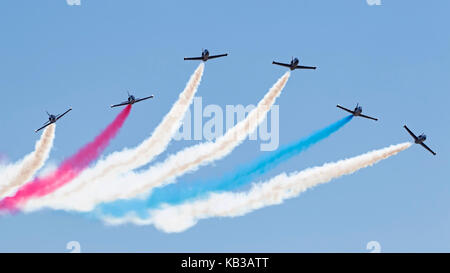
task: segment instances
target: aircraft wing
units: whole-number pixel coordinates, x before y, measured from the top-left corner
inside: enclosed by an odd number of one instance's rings
[[[135,100],[135,103],[138,102],[149,99],[154,97],[154,95],[150,95],[152,96],[147,96],[149,97],[142,98]]]
[[[229,54],[219,54],[221,55],[217,55],[209,56],[208,59],[212,59],[226,56]]]
[[[297,67],[296,65],[296,69],[316,69],[316,67],[308,66],[302,66],[298,65]]]
[[[289,68],[291,67],[290,64],[281,63],[273,61],[272,65],[273,64],[278,65],[286,67],[290,67]]]
[[[437,154],[433,151],[426,145],[422,142],[423,143],[420,143],[422,146],[434,155],[435,155]]]
[[[370,119],[377,121],[379,119],[375,118],[361,114],[360,115],[360,116],[365,118]]]
[[[203,60],[203,58],[201,57],[185,57],[184,60]]]
[[[37,132],[43,129],[51,124],[52,123],[48,123],[38,129],[34,131]]]
[[[337,105],[337,107],[352,114],[354,114],[354,111],[351,110],[346,108],[339,105]]]
[[[56,120],[58,120],[66,114],[72,110],[72,108],[69,109],[65,112],[64,113],[57,116]]]
[[[414,139],[415,140],[417,140],[417,136],[411,131],[409,129],[405,124],[404,127],[408,132]]]
[[[110,108],[121,106],[128,105],[129,103],[130,102],[126,101],[121,103],[109,106],[112,107]]]

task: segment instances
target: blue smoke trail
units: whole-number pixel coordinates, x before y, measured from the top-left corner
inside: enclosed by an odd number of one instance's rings
[[[210,181],[196,182],[188,188],[185,183],[172,184],[162,188],[156,188],[148,198],[147,200],[121,200],[108,204],[101,205],[98,209],[104,213],[115,216],[119,216],[130,211],[134,211],[139,215],[145,216],[149,208],[155,208],[164,203],[169,204],[179,204],[190,199],[197,198],[213,191],[217,192],[233,190],[254,181],[256,177],[267,172],[283,162],[304,151],[313,145],[325,139],[337,131],[350,121],[354,116],[350,115],[314,133],[307,137],[283,147],[269,154],[262,157],[253,163],[249,165],[242,167],[231,173],[217,180]]]

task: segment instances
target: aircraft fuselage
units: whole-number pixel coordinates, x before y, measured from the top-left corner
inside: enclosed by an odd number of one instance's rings
[[[295,70],[299,63],[299,62],[298,58],[293,58],[295,59],[291,60],[290,67],[291,72],[293,70]]]
[[[134,96],[132,95],[131,94],[128,98],[129,105],[130,104],[134,104],[136,100]]]
[[[203,61],[207,61],[209,57],[209,52],[206,48],[204,51],[203,49],[202,55],[202,59]]]
[[[416,144],[420,144],[424,142],[426,139],[426,135],[422,134],[420,135],[419,135],[415,141]]]
[[[356,116],[360,116],[362,112],[362,107],[358,106],[359,107],[355,107],[353,115]]]

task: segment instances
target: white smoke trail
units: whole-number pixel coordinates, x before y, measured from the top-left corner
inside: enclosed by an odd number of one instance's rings
[[[342,160],[332,163],[327,163],[319,167],[310,168],[305,170],[288,175],[285,173],[279,175],[266,182],[254,184],[248,192],[238,192],[212,193],[206,199],[196,200],[178,205],[164,205],[160,208],[149,212],[149,218],[143,219],[131,213],[122,218],[104,217],[103,220],[110,224],[114,225],[123,224],[128,222],[140,225],[147,225],[152,224],[156,227],[166,232],[181,232],[195,225],[198,220],[213,217],[232,217],[241,216],[253,211],[267,206],[281,204],[284,200],[296,197],[301,193],[312,187],[325,183],[341,176],[351,174],[362,168],[368,167],[380,161],[396,154],[410,147],[411,143],[408,142],[373,151],[351,158]]]
[[[174,104],[169,112],[153,132],[151,136],[136,147],[132,149],[125,149],[119,152],[112,153],[104,159],[98,161],[95,166],[86,170],[77,178],[60,189],[36,202],[40,203],[44,203],[48,200],[57,199],[65,199],[68,195],[84,191],[84,188],[91,184],[101,181],[109,181],[121,174],[140,167],[148,163],[165,150],[176,132],[180,126],[186,112],[190,107],[199,85],[204,71],[204,63],[201,63],[190,78],[184,90],[180,93],[179,98]]]
[[[286,84],[291,72],[286,72],[271,88],[269,91],[253,110],[249,113],[245,119],[241,121],[214,142],[207,142],[189,147],[175,154],[170,156],[163,162],[155,165],[143,172],[131,172],[119,177],[107,180],[97,181],[85,188],[82,192],[78,192],[64,198],[53,198],[45,203],[39,200],[29,202],[27,207],[21,208],[26,211],[31,211],[46,206],[57,209],[75,210],[82,211],[90,211],[98,204],[104,202],[109,202],[121,199],[129,199],[137,197],[145,197],[153,188],[162,186],[174,182],[175,178],[206,164],[219,159],[227,155],[244,140],[247,136],[251,134],[266,117],[267,113],[270,109]]]
[[[0,197],[6,196],[14,192],[19,187],[29,181],[44,164],[48,158],[51,148],[52,148],[55,135],[55,124],[51,124],[45,128],[40,138],[35,145],[35,150],[16,163],[5,168],[5,172],[2,172],[0,193]]]

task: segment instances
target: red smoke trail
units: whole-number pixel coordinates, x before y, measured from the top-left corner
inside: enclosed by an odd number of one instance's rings
[[[18,206],[32,198],[44,196],[51,193],[72,180],[84,169],[102,153],[109,143],[112,138],[116,135],[122,126],[129,114],[131,109],[131,105],[129,105],[123,109],[110,125],[99,135],[91,142],[83,147],[74,155],[66,160],[52,173],[42,178],[38,178],[22,187],[16,192],[14,196],[4,198],[0,203],[0,210],[16,210]]]

